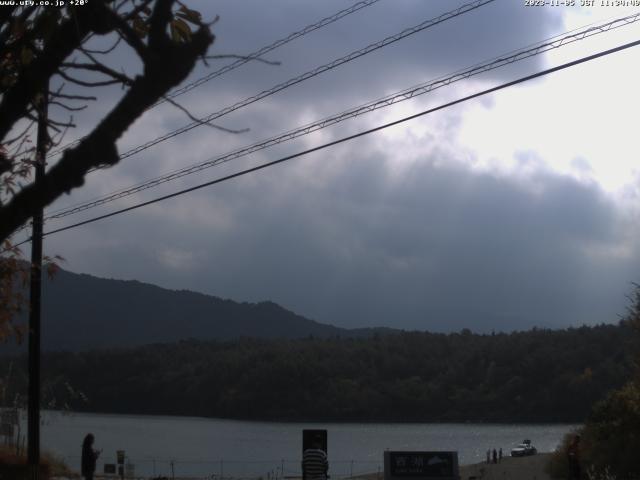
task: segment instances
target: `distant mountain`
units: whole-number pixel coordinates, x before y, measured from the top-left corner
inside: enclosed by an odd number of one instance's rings
[[[186,290],[175,291],[140,282],[107,279],[60,270],[52,281],[44,279],[42,306],[42,346],[44,351],[78,351],[99,348],[140,346],[145,344],[175,342],[186,339],[211,340],[228,340],[246,337],[270,339],[277,338],[330,337],[338,336],[353,337],[367,336],[377,331],[386,331],[391,329],[364,329],[348,330],[317,322],[298,315],[272,302],[240,303]],[[15,353],[15,347],[1,346],[8,353]]]

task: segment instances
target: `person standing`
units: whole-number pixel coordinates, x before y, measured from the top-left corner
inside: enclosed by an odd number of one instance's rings
[[[497,452],[495,448],[494,448],[492,452],[493,462],[493,464],[497,464]]]
[[[314,440],[310,448],[306,449],[303,453],[302,467],[303,479],[306,480],[326,480],[328,471],[328,461],[326,453],[323,449],[319,440]]]
[[[82,476],[87,480],[92,480],[96,469],[96,462],[100,452],[93,449],[94,435],[90,433],[85,436],[82,446],[81,467]]]
[[[498,454],[498,463],[502,463],[501,462],[503,456],[503,452],[502,448],[500,448]]]
[[[491,451],[492,450],[488,449],[486,455],[486,463],[489,464],[490,464],[491,460]]]

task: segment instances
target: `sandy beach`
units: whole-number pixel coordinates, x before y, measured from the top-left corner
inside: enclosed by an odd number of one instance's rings
[[[542,453],[533,456],[523,457],[504,457],[500,464],[490,464],[482,463],[460,466],[460,480],[550,480],[552,479],[545,471],[545,467],[550,458],[551,453]],[[378,474],[371,474],[357,477],[358,479],[367,480],[379,480]]]
[[[500,464],[488,464],[484,463],[462,466],[460,468],[460,476],[461,480],[477,479],[490,480],[551,480],[551,478],[545,471],[545,467],[548,462],[551,455],[549,452],[526,457],[504,457]]]

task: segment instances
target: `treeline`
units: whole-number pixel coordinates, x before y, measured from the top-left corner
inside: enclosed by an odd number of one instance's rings
[[[244,339],[232,342],[210,342],[188,341],[129,349],[47,354],[43,358],[45,394],[59,405],[66,401],[73,410],[96,412],[180,415],[269,420],[558,422],[581,422],[586,418],[592,405],[612,389],[621,387],[630,376],[634,356],[635,338],[631,328],[623,323],[563,330],[536,330],[506,334],[480,335],[465,331],[449,334],[411,332],[375,336],[365,339],[334,338],[330,339],[266,340]],[[2,359],[3,378],[11,362],[14,370],[8,385],[12,391],[26,389],[24,358],[17,360]],[[86,397],[70,395],[71,391],[80,392]]]

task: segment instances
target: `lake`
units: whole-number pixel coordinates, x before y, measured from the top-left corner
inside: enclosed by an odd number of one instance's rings
[[[49,411],[43,413],[42,448],[61,456],[71,467],[79,470],[81,446],[84,436],[91,431],[96,437],[95,448],[103,450],[98,462],[98,472],[103,472],[103,463],[116,463],[116,450],[125,450],[128,461],[134,466],[136,475],[190,477],[263,477],[272,479],[298,475],[300,471],[302,428],[320,428],[328,430],[328,452],[332,479],[383,470],[383,450],[458,450],[460,465],[483,461],[489,448],[502,448],[505,455],[526,437],[542,452],[555,450],[563,435],[577,426],[566,424],[538,425],[514,424],[471,424],[324,423],[320,424],[240,421],[186,417],[62,413]]]

